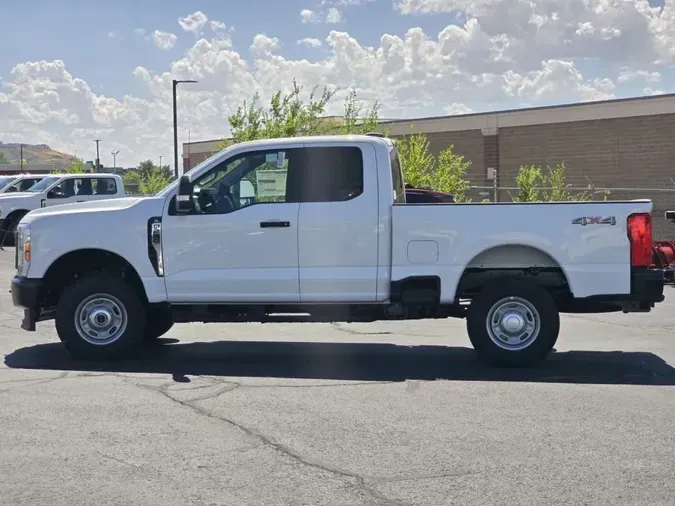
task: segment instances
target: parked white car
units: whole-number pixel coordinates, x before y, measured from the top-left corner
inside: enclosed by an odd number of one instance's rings
[[[22,192],[16,192],[0,193],[0,229],[10,235],[14,233],[19,222],[27,213],[36,209],[63,205],[67,204],[111,199],[125,196],[124,186],[121,176],[114,174],[98,173],[90,174],[61,174],[49,175]]]
[[[465,317],[470,341],[482,356],[498,364],[526,365],[546,357],[558,338],[561,312],[648,311],[663,298],[663,272],[651,268],[651,204],[649,200],[595,202],[467,204],[407,204],[397,149],[391,140],[377,136],[326,136],[255,141],[237,144],[209,158],[153,197],[119,199],[35,210],[19,223],[16,269],[11,287],[14,305],[25,309],[22,329],[34,331],[37,322],[54,319],[59,337],[73,356],[90,359],[124,358],[133,354],[146,339],[156,339],[177,322],[229,322],[268,321],[303,312],[314,321],[349,321]]]

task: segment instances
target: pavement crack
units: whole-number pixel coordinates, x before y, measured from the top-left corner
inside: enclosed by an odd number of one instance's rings
[[[137,465],[118,458],[101,452],[96,452],[102,457],[111,460],[126,466],[138,469],[142,468],[142,466]]]
[[[296,450],[286,445],[277,442],[253,428],[244,425],[224,416],[218,415],[195,404],[196,400],[181,400],[174,397],[167,390],[168,385],[157,387],[140,384],[136,384],[141,388],[159,393],[172,402],[189,409],[201,416],[219,421],[239,430],[252,439],[257,441],[262,445],[303,465],[340,477],[349,481],[355,481],[356,488],[370,499],[373,506],[410,506],[409,503],[389,498],[377,491],[367,478],[358,474],[305,456]],[[214,397],[235,389],[237,387],[214,394]]]
[[[293,389],[331,388],[340,387],[365,386],[373,386],[395,384],[402,383],[402,381],[368,381],[340,382],[325,384],[316,384],[306,385],[302,384],[298,385],[286,384],[254,384],[238,383],[211,376],[200,376],[200,377],[212,379],[220,383],[235,384],[244,389],[261,389],[270,388]]]
[[[371,479],[373,486],[384,484],[404,482],[407,481],[418,481],[428,479],[451,478],[456,478],[465,476],[481,474],[480,472],[474,471],[460,471],[456,472],[450,472],[422,475],[391,477],[375,478]]]
[[[69,373],[64,371],[55,377],[45,378],[29,378],[13,380],[7,380],[0,383],[4,385],[11,384],[15,385],[19,383],[26,383],[19,386],[8,388],[0,389],[0,392],[4,392],[12,390],[17,390],[21,388],[26,388],[38,385],[41,385],[57,381],[63,379],[67,377]]]
[[[390,331],[383,331],[365,332],[361,332],[351,329],[345,327],[338,323],[330,323],[330,325],[338,331],[353,335],[390,335],[393,333]]]

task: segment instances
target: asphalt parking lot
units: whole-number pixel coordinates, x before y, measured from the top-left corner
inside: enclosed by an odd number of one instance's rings
[[[105,365],[73,362],[61,347],[51,323],[39,325],[36,333],[20,331],[20,314],[12,306],[8,287],[12,274],[13,249],[0,250],[0,278],[7,288],[0,294],[0,348],[5,359],[0,367],[0,504],[12,505],[431,505],[675,505],[675,292],[653,313],[632,315],[566,316],[556,352],[543,365],[527,370],[494,370],[477,363],[460,320],[363,324],[194,324],[177,326],[140,360]]]

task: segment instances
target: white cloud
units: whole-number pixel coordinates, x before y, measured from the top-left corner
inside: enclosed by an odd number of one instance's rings
[[[207,22],[208,18],[205,14],[200,11],[195,12],[185,17],[178,18],[178,22],[181,27],[184,31],[193,33],[196,36],[200,35],[202,29]]]
[[[336,24],[341,22],[342,20],[342,15],[339,9],[335,8],[336,7],[332,7],[328,9],[326,16],[326,22],[330,24]]]
[[[468,114],[473,112],[473,110],[465,105],[463,104],[453,103],[443,107],[443,112],[448,115],[459,115]]]
[[[155,44],[159,49],[164,50],[168,50],[174,47],[177,40],[177,36],[173,33],[157,30],[152,33],[152,39]]]
[[[137,28],[133,30],[136,35],[144,36],[146,34],[146,30],[142,28]]]
[[[304,38],[297,41],[297,44],[302,45],[313,48],[322,46],[322,41],[316,38],[312,38],[308,37]]]
[[[107,32],[109,33],[107,35],[109,39],[116,39],[120,38],[120,34],[116,31],[112,30],[114,31]]]
[[[138,66],[132,73],[145,92],[140,96],[109,96],[93,91],[91,85],[69,72],[67,64],[59,60],[18,63],[2,80],[0,91],[0,141],[46,142],[57,149],[84,154],[92,151],[92,139],[101,138],[103,153],[114,145],[121,152],[117,160],[127,166],[146,158],[172,154],[171,113],[171,79],[196,79],[200,83],[180,86],[178,94],[179,142],[186,142],[188,128],[194,141],[227,136],[227,116],[257,91],[265,101],[277,90],[289,91],[294,77],[308,91],[324,84],[341,89],[327,112],[340,115],[346,90],[355,89],[360,100],[380,102],[382,117],[408,117],[464,113],[502,108],[603,99],[634,92],[636,83],[647,95],[669,89],[664,70],[675,61],[675,19],[671,1],[662,9],[647,8],[646,1],[569,0],[566,8],[551,0],[395,0],[410,12],[445,12],[451,4],[469,9],[461,25],[449,25],[433,35],[413,27],[401,36],[385,34],[377,44],[360,42],[345,31],[330,31],[325,39],[280,40],[275,33],[257,34],[240,54],[233,47],[229,29],[197,12],[180,19],[181,28],[196,35],[206,27],[215,33],[198,41],[164,70]],[[312,59],[291,59],[283,55],[290,44],[325,48]],[[323,8],[351,5],[351,0],[327,0]],[[301,17],[308,20],[325,19],[313,13]]]
[[[313,21],[314,21],[314,13],[312,10],[308,9],[303,9],[300,13],[301,19],[303,23],[309,23]]]
[[[652,71],[623,69],[617,78],[617,82],[620,83],[641,79],[649,83],[659,83],[661,80],[661,76],[660,72]]]
[[[558,0],[394,0],[395,7],[401,14],[418,15],[460,12],[469,19],[464,28],[471,27],[472,32],[462,37],[462,43],[480,46],[488,53],[498,51],[503,62],[520,66],[512,70],[530,69],[539,65],[544,54],[547,58],[566,59],[597,59],[607,62],[626,62],[643,65],[655,62],[675,63],[675,1],[666,0],[664,7],[652,7],[648,0],[566,0],[562,3]]]

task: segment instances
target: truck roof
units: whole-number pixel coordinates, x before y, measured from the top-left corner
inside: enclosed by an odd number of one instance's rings
[[[243,142],[235,144],[237,146],[250,146],[252,147],[265,145],[268,146],[283,145],[291,143],[318,144],[334,143],[338,144],[348,142],[360,142],[383,143],[389,146],[393,145],[392,140],[386,137],[382,137],[374,135],[322,135],[320,136],[306,136],[279,138],[263,139]]]
[[[86,178],[94,178],[109,177],[116,178],[121,177],[117,174],[109,173],[61,173],[61,174],[58,173],[54,174],[50,174],[50,176],[55,177],[63,178],[63,177]]]

